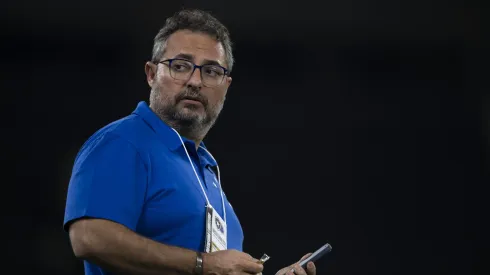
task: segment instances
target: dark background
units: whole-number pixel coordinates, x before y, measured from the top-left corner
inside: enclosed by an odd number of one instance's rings
[[[182,8],[202,8],[215,14],[231,31],[236,61],[232,83],[222,116],[205,141],[220,164],[224,188],[240,219],[245,232],[244,250],[258,258],[264,253],[271,255],[264,274],[271,274],[327,242],[333,245],[333,252],[317,263],[318,274],[477,274],[486,262],[481,254],[487,217],[484,184],[488,179],[489,120],[485,56],[489,43],[480,36],[480,23],[483,13],[478,3],[448,1],[394,0],[308,2],[266,1],[60,1],[4,1],[0,10],[2,33],[0,73],[5,116],[2,160],[14,179],[5,179],[3,193],[4,225],[9,263],[18,273],[45,274],[83,274],[82,264],[73,256],[67,235],[62,231],[65,197],[74,157],[82,143],[96,130],[108,123],[129,114],[140,100],[148,100],[149,92],[144,73],[144,63],[150,59],[153,39],[167,16]]]

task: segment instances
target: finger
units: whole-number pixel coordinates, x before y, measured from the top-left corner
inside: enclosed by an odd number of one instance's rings
[[[312,262],[308,262],[307,266],[306,271],[308,275],[316,275],[316,267],[314,263]]]
[[[254,257],[247,253],[243,253],[243,258],[247,260],[255,262],[259,262],[259,259],[254,258]]]
[[[263,270],[263,265],[253,261],[245,261],[240,265],[242,266],[242,270],[248,273],[253,274],[261,273]]]
[[[259,259],[256,259],[250,255],[250,254],[238,251],[235,251],[238,253],[238,257],[244,260],[248,261],[259,262]]]
[[[283,268],[276,273],[275,275],[286,275],[288,271],[289,271],[293,268],[291,267],[286,267],[284,268]]]
[[[293,274],[300,275],[308,275],[304,269],[298,264],[294,264],[293,266],[294,272]]]
[[[306,254],[301,258],[299,262],[309,257],[312,253],[308,253]]]

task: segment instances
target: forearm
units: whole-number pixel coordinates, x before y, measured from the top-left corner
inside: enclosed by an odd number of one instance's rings
[[[78,233],[83,232],[83,248],[80,257],[92,262],[106,269],[126,274],[140,274],[145,275],[160,274],[192,274],[195,265],[196,253],[187,249],[166,245],[141,236],[121,225],[105,220],[90,220],[83,224],[77,224],[82,220],[72,225],[80,227],[75,229]]]

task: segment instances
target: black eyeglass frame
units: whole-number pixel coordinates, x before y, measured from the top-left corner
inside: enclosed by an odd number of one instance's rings
[[[202,73],[202,67],[213,66],[222,68],[224,72],[223,76],[221,80],[217,85],[219,85],[223,83],[224,78],[230,74],[228,69],[224,68],[224,67],[217,64],[210,64],[198,65],[189,60],[180,58],[170,58],[172,59],[167,59],[160,61],[156,62],[152,62],[156,65],[162,63],[160,64],[168,65],[164,62],[168,62],[168,64],[169,69],[170,69],[172,62],[178,60],[187,62],[192,64],[193,65],[193,69],[191,73],[189,75],[189,79],[193,74],[197,67],[200,71],[201,80],[202,79],[204,79]],[[176,79],[176,78],[172,76],[173,78],[177,80],[182,80],[180,79]]]

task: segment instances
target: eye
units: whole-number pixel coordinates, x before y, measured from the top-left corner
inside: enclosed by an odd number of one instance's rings
[[[185,61],[175,60],[174,60],[171,65],[171,69],[177,72],[186,72],[190,70],[191,70],[192,67],[190,63]]]
[[[224,72],[223,68],[222,68],[218,66],[205,66],[204,69],[204,73],[209,76],[214,77],[218,77],[223,76]]]

